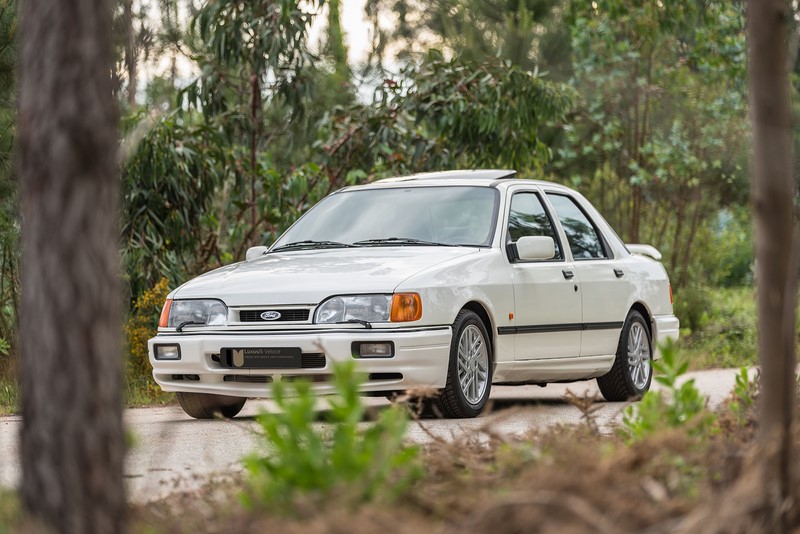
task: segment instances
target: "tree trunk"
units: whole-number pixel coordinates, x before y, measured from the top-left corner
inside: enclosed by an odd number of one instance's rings
[[[123,10],[123,20],[125,31],[125,61],[128,74],[127,97],[128,104],[133,110],[136,106],[137,68],[137,62],[135,46],[135,37],[133,21],[133,0],[124,0]]]
[[[106,533],[123,531],[125,503],[122,472],[124,440],[121,412],[121,366],[120,341],[121,307],[117,226],[119,195],[117,152],[117,117],[111,87],[112,45],[111,41],[112,5],[108,0],[26,0],[22,5],[21,91],[19,118],[19,170],[22,196],[23,276],[21,323],[22,430],[21,435],[22,476],[21,495],[26,510],[50,532]]]
[[[694,241],[703,211],[702,194],[702,188],[699,184],[695,189],[695,202],[694,213],[680,264],[680,271],[678,271],[677,266],[673,266],[673,272],[679,272],[678,283],[679,287],[686,287],[688,280],[689,272],[689,268],[691,260]]]
[[[261,105],[261,92],[258,74],[254,73],[251,77],[250,83],[251,87],[250,116],[250,193],[251,222],[252,228],[254,230],[258,223],[258,206],[256,189],[257,177],[257,152],[259,133],[259,113]],[[246,247],[251,243],[249,239]]]
[[[753,129],[753,154],[751,196],[755,218],[759,324],[759,350],[762,369],[760,416],[760,452],[764,500],[769,532],[786,532],[789,528],[788,514],[792,497],[793,468],[792,435],[793,408],[795,401],[795,304],[797,269],[792,248],[795,225],[793,218],[794,183],[786,52],[787,11],[784,0],[748,1],[750,111]]]

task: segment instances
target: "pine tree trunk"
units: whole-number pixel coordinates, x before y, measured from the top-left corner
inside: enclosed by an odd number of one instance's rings
[[[104,0],[27,0],[22,3],[21,93],[19,117],[19,173],[21,181],[23,254],[21,329],[22,432],[21,437],[22,475],[21,494],[26,510],[48,530],[56,532],[104,533],[123,531],[125,503],[122,471],[124,440],[121,412],[120,293],[117,226],[119,195],[117,156],[117,118],[111,83],[111,2]]]
[[[792,424],[795,399],[795,305],[797,278],[796,253],[792,252],[793,234],[796,230],[793,215],[794,184],[786,55],[787,5],[783,0],[747,1],[750,58],[749,63],[751,117],[753,128],[753,155],[751,196],[755,217],[759,326],[759,350],[762,369],[762,381],[760,415],[760,437],[763,489],[769,532],[787,532],[789,527],[787,514],[793,507],[784,505],[791,502],[793,477]]]

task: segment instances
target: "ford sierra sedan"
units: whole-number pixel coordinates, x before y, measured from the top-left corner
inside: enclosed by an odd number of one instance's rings
[[[554,183],[515,178],[513,170],[443,171],[395,178],[338,190],[310,209],[270,247],[251,247],[245,260],[204,274],[171,291],[162,310],[157,335],[148,342],[155,381],[166,391],[176,392],[181,405],[190,417],[236,416],[248,398],[269,396],[271,384],[307,378],[320,395],[332,391],[330,380],[335,362],[354,361],[365,377],[363,393],[377,395],[424,387],[439,391],[434,401],[442,415],[455,418],[475,417],[485,408],[493,384],[542,384],[594,379],[609,402],[639,398],[651,385],[653,359],[658,357],[658,343],[678,337],[679,321],[673,314],[671,286],[657,250],[647,245],[625,244],[593,206],[578,192]]]

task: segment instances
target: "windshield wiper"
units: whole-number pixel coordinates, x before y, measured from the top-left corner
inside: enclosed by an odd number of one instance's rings
[[[326,241],[304,240],[301,241],[285,244],[271,250],[270,252],[275,252],[283,250],[309,248],[329,248],[348,247],[352,247],[355,245],[333,241]]]
[[[376,245],[413,245],[436,246],[461,246],[461,245],[446,243],[436,242],[404,237],[389,237],[391,238],[368,239],[354,242],[353,245],[365,246]]]

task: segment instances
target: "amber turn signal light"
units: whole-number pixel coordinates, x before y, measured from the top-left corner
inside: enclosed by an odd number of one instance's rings
[[[419,294],[415,293],[399,293],[393,295],[390,318],[391,322],[407,322],[419,320],[422,316],[422,303]]]
[[[172,301],[171,299],[167,299],[162,309],[159,320],[158,326],[161,328],[168,327],[168,322]]]

